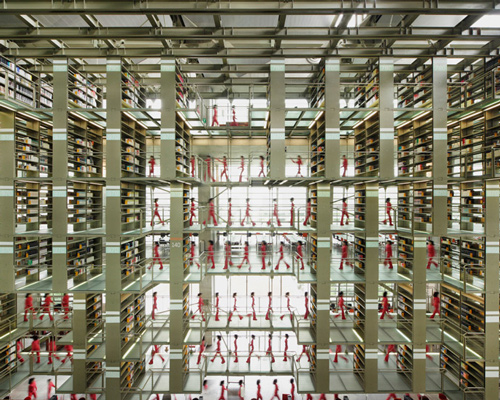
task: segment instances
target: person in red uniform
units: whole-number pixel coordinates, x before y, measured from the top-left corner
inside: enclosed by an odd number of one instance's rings
[[[194,155],[191,155],[190,159],[191,169],[191,177],[195,178],[195,171],[196,159]]]
[[[157,292],[153,292],[152,296],[153,300],[152,315],[151,313],[152,319],[153,320],[155,320],[155,313],[158,308],[157,301]]]
[[[291,387],[290,392],[291,396],[291,400],[295,400],[295,385],[294,380],[292,377],[290,380]]]
[[[219,306],[219,300],[220,302],[219,294],[217,291],[215,294],[215,306],[216,312],[215,317],[215,321],[220,321],[219,316],[220,309]]]
[[[336,318],[342,315],[342,319],[344,320],[346,319],[345,314],[345,305],[343,295],[343,291],[341,291],[338,293],[338,297],[337,301],[339,312],[335,317]]]
[[[290,198],[290,226],[293,226],[294,222],[295,211],[294,198]]]
[[[39,318],[41,320],[43,320],[44,315],[46,312],[49,316],[50,321],[53,321],[54,319],[52,315],[50,309],[52,303],[53,305],[53,301],[52,298],[49,293],[45,294],[45,295],[41,314]]]
[[[218,226],[215,214],[215,207],[213,199],[214,198],[210,198],[208,203],[209,209],[208,224],[209,224],[211,219],[213,220],[213,224],[214,226]]]
[[[276,379],[273,380],[273,385],[275,386],[274,391],[273,397],[270,399],[273,400],[274,398],[278,398],[276,399],[280,400],[279,393],[278,380]]]
[[[151,222],[151,226],[153,226],[155,217],[159,217],[157,218],[159,219],[161,224],[164,225],[165,223],[164,219],[163,221],[162,219],[159,212],[159,207],[158,200],[156,197],[154,200],[154,213]]]
[[[275,359],[272,350],[272,334],[271,332],[268,336],[268,347],[265,354],[266,356],[269,355],[270,355],[271,359],[271,363],[274,363],[275,361]]]
[[[33,399],[37,399],[37,387],[36,383],[35,378],[30,378],[28,382],[29,383],[28,390],[28,397]]]
[[[342,241],[341,254],[341,261],[339,269],[342,270],[343,270],[343,266],[345,261],[346,266],[349,265],[353,268],[353,264],[347,260],[348,258],[348,243],[346,239],[343,239]]]
[[[47,399],[50,399],[52,391],[52,390],[56,388],[55,384],[53,383],[51,379],[48,379],[47,382],[48,389],[47,390]]]
[[[24,359],[21,354],[22,350],[22,344],[21,339],[18,339],[16,342],[16,355],[17,359],[20,363],[24,363],[25,360]]]
[[[304,270],[305,268],[303,258],[302,242],[298,240],[297,244],[296,253],[297,253],[296,257],[296,261],[301,263],[301,267],[300,270]]]
[[[268,297],[269,301],[268,303],[268,307],[265,318],[266,320],[270,320],[271,314],[272,310],[273,312],[272,305],[272,292],[268,292]]]
[[[256,400],[263,400],[263,398],[261,393],[261,389],[260,380],[257,380],[256,385],[257,383],[257,389]]]
[[[387,313],[387,315],[391,320],[393,317],[389,315],[389,302],[387,296],[387,292],[386,290],[383,294],[382,303],[382,314],[380,318],[380,319],[384,319],[384,317]]]
[[[241,263],[238,267],[240,270],[244,263],[248,264],[250,267],[251,269],[251,266],[249,260],[249,246],[248,241],[245,241],[244,250],[244,257]]]
[[[249,346],[249,353],[248,357],[246,361],[246,363],[250,363],[251,357],[254,351],[254,344],[255,336],[253,335],[251,335],[251,340]],[[260,382],[259,380],[258,382]]]
[[[203,336],[202,339],[199,350],[199,353],[197,361],[197,365],[199,365],[201,361],[202,356],[205,349],[205,336]]]
[[[238,363],[238,353],[237,355],[238,348],[237,344],[238,336],[236,333],[234,336],[234,355],[235,357],[234,362],[237,363]],[[242,318],[241,316],[240,319]]]
[[[347,170],[348,166],[348,161],[345,155],[343,155],[342,158],[342,168],[343,170],[342,177],[345,177],[346,175]]]
[[[231,198],[228,198],[228,217],[227,224],[228,226],[232,226],[232,205]]]
[[[298,170],[296,176],[297,177],[302,177],[303,175],[301,173],[301,167],[303,163],[302,159],[300,155],[298,155],[296,161],[292,159],[292,162],[298,165]]]
[[[197,303],[198,307],[196,311],[193,314],[191,318],[194,319],[197,312],[201,315],[203,321],[205,321],[205,318],[203,310],[204,302],[203,298],[202,297],[202,293],[198,293],[197,298],[198,296],[198,301]]]
[[[344,361],[348,362],[348,358],[340,354],[342,351],[342,345],[337,344],[336,347],[335,355],[334,359],[334,363],[337,363],[338,361],[338,357],[342,358]]]
[[[69,319],[70,306],[70,297],[68,293],[65,293],[63,297],[62,296],[61,305],[62,306],[64,313],[64,319]]]
[[[290,320],[293,320],[293,313],[291,308],[290,299],[290,293],[288,292],[285,293],[285,297],[287,300],[287,310],[290,317]],[[280,318],[282,321],[286,314],[282,314]]]
[[[154,242],[153,251],[153,259],[151,265],[147,268],[150,269],[154,266],[154,264],[158,262],[160,264],[160,268],[158,269],[162,270],[163,269],[163,265],[159,252],[159,242]]]
[[[211,240],[209,240],[207,263],[207,265],[210,261],[212,264],[211,269],[214,269],[215,267],[214,254],[214,242]]]
[[[245,215],[242,221],[241,222],[241,226],[244,226],[245,222],[246,218],[247,219],[251,222],[254,227],[256,224],[252,219],[250,213],[251,209],[250,204],[250,200],[248,197],[246,200],[246,206]]]
[[[53,362],[52,357],[60,361],[61,360],[59,356],[56,354],[57,348],[56,342],[54,339],[50,339],[50,337],[47,344],[48,348],[48,364],[52,364]]]
[[[235,126],[237,125],[236,118],[236,112],[235,107],[236,106],[232,105],[232,124],[230,125]]]
[[[344,198],[342,200],[342,209],[341,222],[341,226],[345,225],[344,224],[344,218],[345,216],[346,220],[345,224],[349,224],[349,215],[347,211],[347,200],[348,199]]]
[[[266,241],[262,241],[261,243],[260,250],[262,263],[262,267],[261,270],[265,270],[266,268],[266,261],[267,249],[267,245]]]
[[[223,269],[226,270],[227,270],[229,266],[233,266],[233,262],[231,260],[231,245],[230,241],[226,241],[225,246],[224,244],[225,252],[225,264]]]
[[[153,364],[155,355],[157,355],[158,354],[161,359],[163,363],[165,360],[162,355],[159,354],[160,352],[160,348],[159,346],[155,344],[152,349],[151,354],[151,359],[149,363],[151,365]]]
[[[240,166],[237,168],[241,170],[239,178],[239,182],[242,182],[242,179],[245,168],[245,160],[244,156],[241,156],[240,159]]]
[[[391,240],[387,240],[385,247],[385,254],[386,256],[384,260],[384,265],[389,265],[389,269],[393,269],[392,259],[393,255],[392,248],[392,242]]]
[[[248,314],[248,317],[252,317],[253,315],[253,320],[255,321],[257,320],[256,316],[255,305],[255,293],[253,292],[252,291],[250,295],[251,297],[251,301],[252,299],[251,305],[252,313]]]
[[[233,297],[233,310],[231,311],[229,315],[228,322],[231,322],[232,318],[233,315],[237,313],[237,293],[235,292],[232,297]],[[238,315],[241,321],[243,318],[243,316],[239,314]]]
[[[428,242],[427,248],[428,256],[428,263],[426,268],[429,269],[430,269],[431,264],[434,264],[436,268],[438,268],[438,264],[435,260],[434,262],[434,258],[436,254],[435,246],[433,241],[429,239]]]
[[[275,217],[277,222],[278,226],[281,226],[281,223],[279,217],[278,208],[277,199],[275,199],[273,200],[274,204],[273,209],[273,214],[269,220],[268,219],[267,225],[271,225],[273,217]]]
[[[309,301],[308,292],[305,292],[305,310],[304,319],[307,320],[309,315]]]
[[[65,357],[62,361],[63,365],[66,361],[66,359],[68,359],[72,362],[74,361],[72,360],[73,354],[73,345],[65,345],[64,347],[67,353]]]
[[[227,390],[226,385],[225,387],[224,381],[221,381],[220,384],[221,389],[221,393],[219,399],[220,400],[225,400],[225,393]]]
[[[149,168],[149,177],[152,177],[154,174],[154,170],[156,163],[154,155],[151,155],[150,158],[149,162],[148,160]]]
[[[211,171],[212,165],[212,160],[210,156],[206,156],[205,160],[204,160],[206,164],[206,169],[204,177],[204,181],[206,181],[207,179],[207,174],[208,176],[208,180],[213,182],[215,182],[215,180],[213,176],[212,175],[212,169]]]
[[[212,127],[216,125],[219,126],[218,117],[218,109],[217,105],[214,105],[213,108],[213,114],[212,123]]]
[[[194,241],[191,241],[190,250],[190,265],[196,264],[199,270],[201,267],[202,266],[198,263],[200,262],[195,261],[195,253],[196,245]]]
[[[27,322],[28,320],[28,315],[30,312],[34,318],[35,312],[33,305],[33,298],[31,294],[32,293],[27,293],[25,297],[24,309],[25,313],[24,314],[24,321]]]
[[[90,396],[90,400],[97,400],[97,394],[93,393],[92,393],[88,396]]]
[[[432,300],[433,309],[433,313],[430,318],[433,319],[437,313],[440,317],[440,303],[439,292],[435,291],[437,292],[434,292]]]
[[[321,395],[320,393],[320,396],[318,400],[326,400],[326,396],[323,392]]]
[[[221,182],[224,175],[226,176],[226,181],[229,181],[229,179],[227,170],[228,168],[226,155],[225,157],[224,155],[222,159],[217,159],[215,160],[221,162],[223,166],[223,170],[221,173]]]
[[[212,359],[211,358],[211,362],[215,362],[214,361],[218,355],[220,356],[222,360],[222,364],[226,363],[225,362],[225,360],[221,352],[221,344],[222,336],[218,335],[217,338],[217,344],[216,351]]]
[[[389,360],[389,357],[391,352],[395,353],[396,351],[396,346],[393,344],[389,344],[386,348],[386,354],[384,360],[386,362],[390,361]]]
[[[309,392],[306,397],[306,400],[313,400],[313,398],[311,394]]]
[[[284,356],[283,361],[286,362],[288,361],[287,350],[288,352],[288,343],[289,335],[287,334],[285,334],[284,349]]]
[[[282,241],[281,240],[279,250],[280,251],[276,252],[280,254],[280,257],[275,268],[275,270],[278,270],[279,268],[280,263],[284,258],[284,242]],[[290,267],[290,266],[285,260],[284,262],[288,270]]]
[[[311,214],[312,206],[311,199],[309,198],[307,199],[306,208],[306,217],[303,223],[304,227],[305,226],[309,223],[309,219],[311,218]]]
[[[303,348],[301,353],[297,360],[299,363],[301,358],[304,353],[307,357],[309,363],[311,361],[309,351],[308,353],[307,345],[303,345]]]
[[[264,170],[265,164],[265,160],[263,156],[259,156],[260,158],[260,169],[261,167],[258,177],[264,177],[266,176]]]
[[[193,225],[193,221],[196,217],[196,211],[195,200],[196,199],[192,198],[189,200],[191,201],[190,208],[190,216],[189,223],[191,227]]]
[[[32,339],[33,339],[31,346],[31,353],[32,355],[36,354],[37,355],[37,359],[36,364],[40,363],[40,343],[39,339],[37,335],[33,335]]]
[[[75,394],[70,394],[70,400],[78,400],[77,397],[77,395]]]
[[[390,399],[396,400],[398,399],[395,393],[390,393],[386,400],[392,400]]]
[[[238,397],[239,400],[244,400],[244,391],[243,384],[244,386],[243,380],[241,380],[237,383],[239,384]]]
[[[392,209],[393,211],[392,205],[390,201],[390,198],[387,198],[386,201],[386,211],[387,217],[384,221],[383,219],[383,224],[387,224],[387,220],[388,221],[390,226],[394,226],[393,225],[391,214]]]

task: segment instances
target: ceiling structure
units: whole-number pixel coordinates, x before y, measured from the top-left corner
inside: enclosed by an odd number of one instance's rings
[[[10,58],[25,59],[30,69],[50,73],[52,60],[59,57],[69,58],[71,63],[80,70],[94,75],[97,84],[105,84],[105,58],[117,56],[122,58],[131,72],[138,74],[152,97],[158,93],[161,57],[175,57],[187,80],[186,86],[191,87],[203,98],[256,99],[268,97],[270,60],[283,59],[286,65],[286,98],[307,99],[327,58],[341,58],[342,97],[347,101],[353,97],[353,84],[382,57],[391,57],[395,63],[396,82],[427,64],[432,56],[447,56],[450,75],[466,70],[477,61],[500,55],[500,0],[351,0],[329,1],[285,0],[278,1],[200,0],[183,1],[163,0],[3,0],[0,4],[0,54]],[[306,127],[316,114],[304,108],[300,123]],[[260,110],[255,118],[265,121],[265,110]],[[354,114],[346,111],[348,120]]]

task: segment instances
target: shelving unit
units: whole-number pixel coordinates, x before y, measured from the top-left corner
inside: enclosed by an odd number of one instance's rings
[[[121,143],[122,161],[122,177],[144,177],[146,174],[146,128],[139,122],[131,118],[124,113],[122,116]]]
[[[37,106],[37,91],[38,77],[29,72],[19,64],[0,56],[0,95],[4,95],[7,98],[15,101],[26,106],[33,107],[33,108]]]
[[[144,264],[146,257],[146,251],[145,238],[132,239],[122,240],[121,247],[121,256],[122,280],[123,284],[132,280],[136,274],[141,274],[141,268]]]
[[[122,228],[122,232],[126,232],[145,227],[146,217],[145,209],[146,207],[146,186],[141,184],[122,182],[121,185],[121,199],[122,215],[121,220]]]
[[[433,123],[429,112],[424,112],[421,117],[417,119],[413,119],[408,123],[401,125],[397,131],[398,143],[398,176],[404,176],[427,177],[432,177],[432,153],[433,131]]]
[[[326,137],[325,122],[325,118],[323,113],[314,124],[311,128],[311,133],[309,138],[311,159],[311,177],[325,177],[325,141]]]
[[[74,232],[101,227],[103,224],[103,203],[102,192],[103,188],[102,184],[97,184],[78,181],[68,181],[67,188],[68,214],[68,224],[72,226]]]
[[[400,82],[397,92],[398,108],[428,108],[432,107],[432,68],[429,66],[425,66],[424,70],[417,72],[413,72]]]
[[[400,375],[404,377],[410,382],[412,381],[413,365],[413,350],[411,346],[403,344],[397,346],[397,370]]]
[[[122,67],[122,104],[124,108],[145,108],[146,104],[146,100],[145,91],[143,87],[142,88],[139,80],[124,67]]]
[[[68,279],[73,279],[74,284],[80,283],[88,280],[94,276],[102,273],[102,249],[102,238],[98,237],[90,238],[85,238],[69,237],[67,240],[67,259]]]
[[[412,326],[414,314],[413,309],[413,289],[412,285],[406,284],[397,284],[397,310],[398,318],[397,316],[398,328],[407,336],[412,338],[411,326]],[[398,351],[399,354],[399,348]]]
[[[87,330],[87,335],[92,336],[102,330],[104,326],[103,311],[103,298],[102,294],[97,294],[86,294],[86,308]],[[94,349],[93,346],[88,346],[87,351],[89,355]]]
[[[365,228],[366,217],[365,212],[366,214],[366,185],[362,184],[355,185],[354,213],[354,223],[355,227],[361,229]]]
[[[90,109],[93,108],[102,108],[103,94],[102,89],[95,84],[96,78],[90,74],[78,71],[75,67],[69,66],[68,69],[68,102],[70,107]]]
[[[26,284],[36,282],[45,277],[52,275],[52,239],[48,238],[28,237],[16,237],[15,242],[15,276],[16,280],[26,278]]]
[[[354,155],[355,159],[355,175],[360,177],[365,176],[377,176],[379,169],[380,137],[379,114],[374,111],[369,114],[365,119],[356,125],[354,129],[355,151]]]
[[[93,123],[76,117],[68,118],[68,174],[72,177],[101,177],[103,172],[103,129]]]
[[[316,329],[318,321],[317,322],[318,310],[317,306],[318,304],[318,292],[317,285],[315,284],[311,284],[310,287],[310,313],[311,327],[314,329],[312,330]]]
[[[459,379],[461,372],[461,366],[460,355],[446,345],[442,345],[440,355],[440,367],[444,372],[444,376],[446,377],[457,386],[459,385]]]
[[[353,357],[354,365],[354,371],[355,375],[359,377],[363,382],[364,380],[364,372],[366,367],[365,364],[365,352],[364,345],[356,344],[354,347],[354,353]]]
[[[405,274],[409,274],[413,270],[414,254],[414,242],[412,237],[408,236],[398,235],[397,238],[397,243],[398,253],[397,251],[398,259],[398,272]]]
[[[8,333],[12,330],[16,329],[17,325],[17,319],[15,318],[17,314],[17,296],[12,293],[0,293],[0,336],[3,336]]]
[[[461,229],[467,231],[472,231],[479,226],[480,228],[484,227],[485,219],[484,213],[485,201],[485,183],[482,181],[469,181],[461,184],[461,189],[460,193],[461,197],[460,217],[461,225]]]
[[[356,89],[355,106],[361,108],[374,108],[378,106],[379,102],[379,70],[377,67],[373,67],[373,69],[360,79],[360,85]]]
[[[353,262],[354,264],[355,272],[360,274],[364,274],[365,269],[366,253],[366,238],[360,235],[354,235],[354,258]]]
[[[309,196],[308,196],[311,200],[311,215],[310,222],[311,228],[315,228],[317,227],[318,215],[318,188],[316,184],[309,186]]]
[[[365,284],[354,284],[354,305],[355,309],[354,314],[354,324],[353,329],[360,335],[358,336],[364,337],[365,328],[366,312],[366,288]],[[364,346],[363,348],[363,367],[364,365]]]
[[[176,139],[175,147],[176,167],[176,177],[190,177],[190,168],[191,146],[191,137],[190,130],[185,120],[180,117],[178,113],[176,115],[176,133],[175,131]]]
[[[468,361],[469,362],[462,361],[460,365],[461,366],[460,377],[460,388],[466,392],[473,390],[484,390],[485,368],[484,362]]]
[[[412,185],[407,183],[403,183],[398,185],[398,189],[397,216],[397,226],[400,228],[411,229],[413,221],[413,194]]]
[[[28,181],[17,181],[15,185],[16,195],[16,228],[28,231],[37,231],[41,229],[48,229],[52,227],[52,184],[46,183],[26,180]]]
[[[432,181],[425,181],[423,182],[418,182],[413,185],[413,202],[414,206],[413,211],[414,229],[421,231],[432,231],[432,220],[433,198],[433,185]]]

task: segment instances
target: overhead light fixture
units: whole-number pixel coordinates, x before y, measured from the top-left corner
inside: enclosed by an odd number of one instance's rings
[[[493,105],[483,111],[489,111],[498,107],[500,107],[500,100],[498,101],[497,101],[491,104],[493,104]]]
[[[467,115],[459,120],[460,122],[471,118],[481,114],[482,112],[480,111],[478,112],[477,112]]]
[[[286,183],[287,182],[289,181],[287,180],[282,181],[279,185],[282,185]]]
[[[270,181],[271,180],[266,180],[264,184],[265,185],[267,185]]]
[[[324,111],[321,111],[315,118],[311,123],[308,128],[309,129],[313,128],[312,127],[319,119],[324,113]]]

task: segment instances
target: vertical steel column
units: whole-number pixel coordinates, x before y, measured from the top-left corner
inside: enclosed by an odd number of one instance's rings
[[[285,96],[286,92],[285,87],[285,65],[284,60],[271,60],[270,71],[270,152],[270,156],[269,160],[270,164],[269,173],[268,177],[275,179],[285,179],[285,174],[286,157],[285,150]]]
[[[16,175],[15,162],[16,164],[15,139],[15,113],[11,111],[1,109],[0,112],[0,211],[0,273],[2,277],[0,280],[0,292],[11,292],[15,290],[14,257],[14,244],[15,222],[16,215],[15,208],[15,194],[14,179]]]
[[[379,61],[380,87],[380,99],[379,103],[380,109],[380,150],[379,163],[380,179],[389,179],[394,177],[394,91],[394,62],[392,58],[381,58]]]
[[[365,334],[364,340],[365,344],[365,391],[371,393],[378,391],[378,292],[379,270],[378,231],[379,184],[375,183],[366,183],[366,228],[365,232],[366,246],[365,276],[366,286],[366,301],[365,305],[366,309]]]
[[[336,179],[340,177],[340,87],[340,59],[328,59],[325,64],[325,143],[325,177],[328,179]]]
[[[52,268],[53,286],[53,291],[58,292],[65,292],[67,289],[67,249],[66,245],[67,225],[67,186],[66,181],[68,173],[67,129],[68,113],[68,68],[67,59],[61,60],[53,60],[53,169],[52,174],[53,188],[53,199],[52,203],[53,211],[52,215],[53,264]]]
[[[485,284],[485,340],[484,344],[485,362],[485,399],[499,399],[499,347],[498,343],[499,335],[499,246],[500,235],[499,228],[500,222],[499,211],[500,203],[499,205],[500,188],[498,180],[486,181],[486,195],[485,224],[486,241]]]
[[[107,85],[106,89],[107,97],[106,144],[106,311],[105,315],[106,325],[106,368],[105,377],[107,398],[116,398],[120,392],[120,371],[122,338],[120,329],[121,287],[121,267],[120,262],[121,216],[120,182],[121,174],[121,59],[108,59],[106,67],[107,77]]]
[[[213,279],[210,275],[206,274],[200,285],[200,290],[203,294],[203,298],[211,304],[214,296],[212,285]],[[198,187],[198,205],[207,205],[211,194],[211,189],[209,185],[202,185]],[[213,236],[210,230],[206,229],[200,233],[198,251],[200,254],[208,248],[208,241],[212,239]],[[203,212],[198,211],[198,215],[199,221],[208,220],[208,212],[206,206]],[[212,345],[212,331],[206,331],[205,336],[207,345]],[[237,224],[238,216],[234,218],[233,224]]]
[[[433,212],[432,216],[433,230],[433,234],[437,236],[446,235],[448,223],[447,218],[447,198],[448,194],[447,187],[447,58],[433,58],[433,74],[432,93],[433,115],[433,153],[432,174],[434,181]]]
[[[79,393],[83,393],[87,391],[86,372],[87,332],[87,322],[86,297],[86,293],[73,293],[73,344],[74,348],[73,373],[73,391]]]
[[[161,135],[160,158],[160,177],[163,179],[174,179],[176,176],[175,132],[176,124],[176,68],[175,59],[162,59],[161,64]]]
[[[173,393],[181,393],[184,391],[183,384],[184,383],[182,354],[184,342],[184,334],[183,329],[184,325],[183,314],[184,260],[183,247],[184,220],[183,209],[183,184],[179,183],[171,183],[170,192],[171,199],[170,204],[171,217],[170,222],[170,320],[170,391]]]
[[[316,221],[317,233],[317,325],[316,334],[317,356],[316,383],[316,391],[324,393],[329,392],[329,374],[330,316],[330,291],[331,241],[330,223],[332,219],[332,210],[331,206],[332,196],[332,190],[329,183],[322,183],[317,185],[317,215],[321,217]]]
[[[413,371],[412,375],[413,379],[412,386],[413,392],[425,392],[426,378],[426,280],[426,263],[427,259],[426,246],[426,237],[414,237],[413,283],[413,315],[412,332],[413,354]]]

